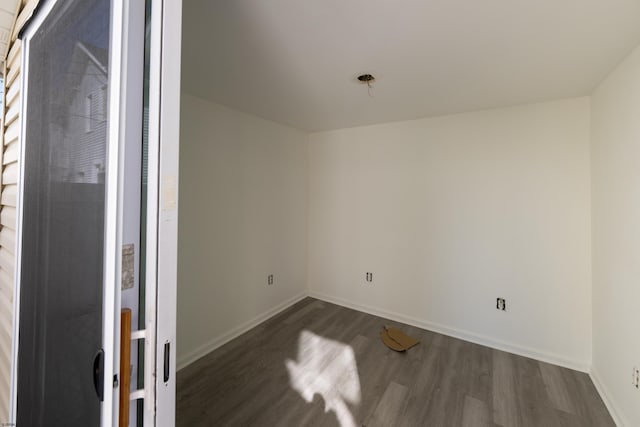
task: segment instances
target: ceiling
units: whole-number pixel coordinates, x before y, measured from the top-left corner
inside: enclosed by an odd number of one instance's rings
[[[590,94],[597,84],[640,43],[640,0],[269,0],[184,0],[183,7],[182,87],[186,92],[232,108],[308,131],[318,131],[542,101]],[[369,96],[366,86],[356,82],[360,73],[370,73],[377,77]]]
[[[13,28],[13,23],[17,9],[20,0],[0,0],[0,75],[4,66],[4,59],[6,55],[9,42],[11,36],[11,32]]]

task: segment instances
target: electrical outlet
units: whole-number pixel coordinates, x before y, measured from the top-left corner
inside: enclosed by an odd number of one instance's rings
[[[638,367],[633,367],[632,374],[632,384],[636,389],[640,390],[640,369],[636,368]]]
[[[506,300],[503,298],[497,298],[496,307],[496,309],[503,311],[506,311]]]
[[[269,285],[273,285],[274,283],[274,276],[275,275],[272,274],[268,275],[268,277],[267,284]]]
[[[373,281],[373,274],[370,272],[366,272],[366,275],[365,280],[368,282],[372,283]]]

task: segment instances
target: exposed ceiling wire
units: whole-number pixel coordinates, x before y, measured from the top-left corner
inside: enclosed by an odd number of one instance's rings
[[[357,77],[357,79],[360,83],[368,85],[367,86],[367,91],[369,96],[373,98],[372,91],[373,86],[372,84],[375,80],[374,76],[370,74],[362,74]]]

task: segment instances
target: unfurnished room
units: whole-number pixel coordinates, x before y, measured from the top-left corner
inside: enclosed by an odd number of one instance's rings
[[[207,427],[211,426],[468,427],[639,427],[640,419],[640,0],[270,0],[0,0],[0,427]]]
[[[636,2],[294,1],[259,2],[246,0],[231,2],[185,1],[183,11],[177,343],[177,425],[504,426],[640,426],[638,311],[640,235],[640,3]],[[407,350],[394,351],[382,341],[397,331],[419,342]]]

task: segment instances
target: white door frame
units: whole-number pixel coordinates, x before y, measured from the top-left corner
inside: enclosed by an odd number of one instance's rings
[[[155,396],[147,402],[156,406],[154,423],[147,416],[151,409],[145,404],[145,426],[167,426],[175,426],[176,326],[178,208],[178,181],[180,125],[180,85],[182,0],[159,0],[152,3],[150,62],[149,139],[147,229],[147,292],[153,287],[148,285],[155,283],[155,295],[147,294],[147,330],[156,331],[153,351],[145,352],[145,366],[156,366],[155,375],[145,372],[145,384],[154,384]],[[150,346],[154,339],[149,339]]]

